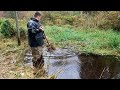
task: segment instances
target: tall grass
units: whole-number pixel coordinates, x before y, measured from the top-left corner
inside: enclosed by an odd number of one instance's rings
[[[43,14],[42,23],[44,23],[46,25],[58,25],[60,26],[68,24],[71,25],[75,27],[90,28],[99,28],[97,27],[106,29],[111,28],[118,28],[118,26],[117,25],[119,20],[118,19],[119,12],[117,11],[97,11],[97,13],[92,14],[92,15],[84,13],[78,12],[56,12],[52,11],[54,12],[44,12]]]
[[[65,27],[51,26],[46,26],[45,31],[45,32],[49,38],[52,42],[55,42],[55,44],[63,47],[71,46],[73,47],[77,47],[78,50],[82,51],[95,52],[103,54],[101,53],[108,53],[106,54],[118,52],[119,54],[120,50],[120,33],[112,31],[113,30],[106,30],[106,31],[98,29],[93,28],[87,29],[82,29],[76,28],[76,29]]]

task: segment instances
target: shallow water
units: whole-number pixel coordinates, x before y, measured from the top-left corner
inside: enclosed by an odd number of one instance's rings
[[[46,50],[44,50],[44,54],[45,66],[47,67],[48,75],[56,74],[56,79],[119,79],[120,73],[120,61],[119,63],[120,57],[112,56],[103,56],[91,54],[84,53],[77,55],[68,49],[63,49],[57,48],[56,51],[49,53],[51,52],[46,52]],[[26,61],[26,65],[30,65],[32,66],[32,55],[27,53],[25,61]]]

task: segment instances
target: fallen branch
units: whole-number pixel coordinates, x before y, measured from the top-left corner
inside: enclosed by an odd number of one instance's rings
[[[102,76],[104,71],[105,71],[106,67],[105,66],[101,74],[99,79],[101,79]]]

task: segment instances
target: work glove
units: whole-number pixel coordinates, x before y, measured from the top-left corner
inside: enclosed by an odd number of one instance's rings
[[[44,31],[44,30],[43,26],[41,26],[39,27],[40,31]]]

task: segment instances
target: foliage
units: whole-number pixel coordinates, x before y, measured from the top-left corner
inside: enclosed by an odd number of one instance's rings
[[[6,37],[10,37],[15,35],[16,33],[14,28],[12,24],[7,20],[6,19],[3,23],[2,21],[1,28],[1,33]]]

